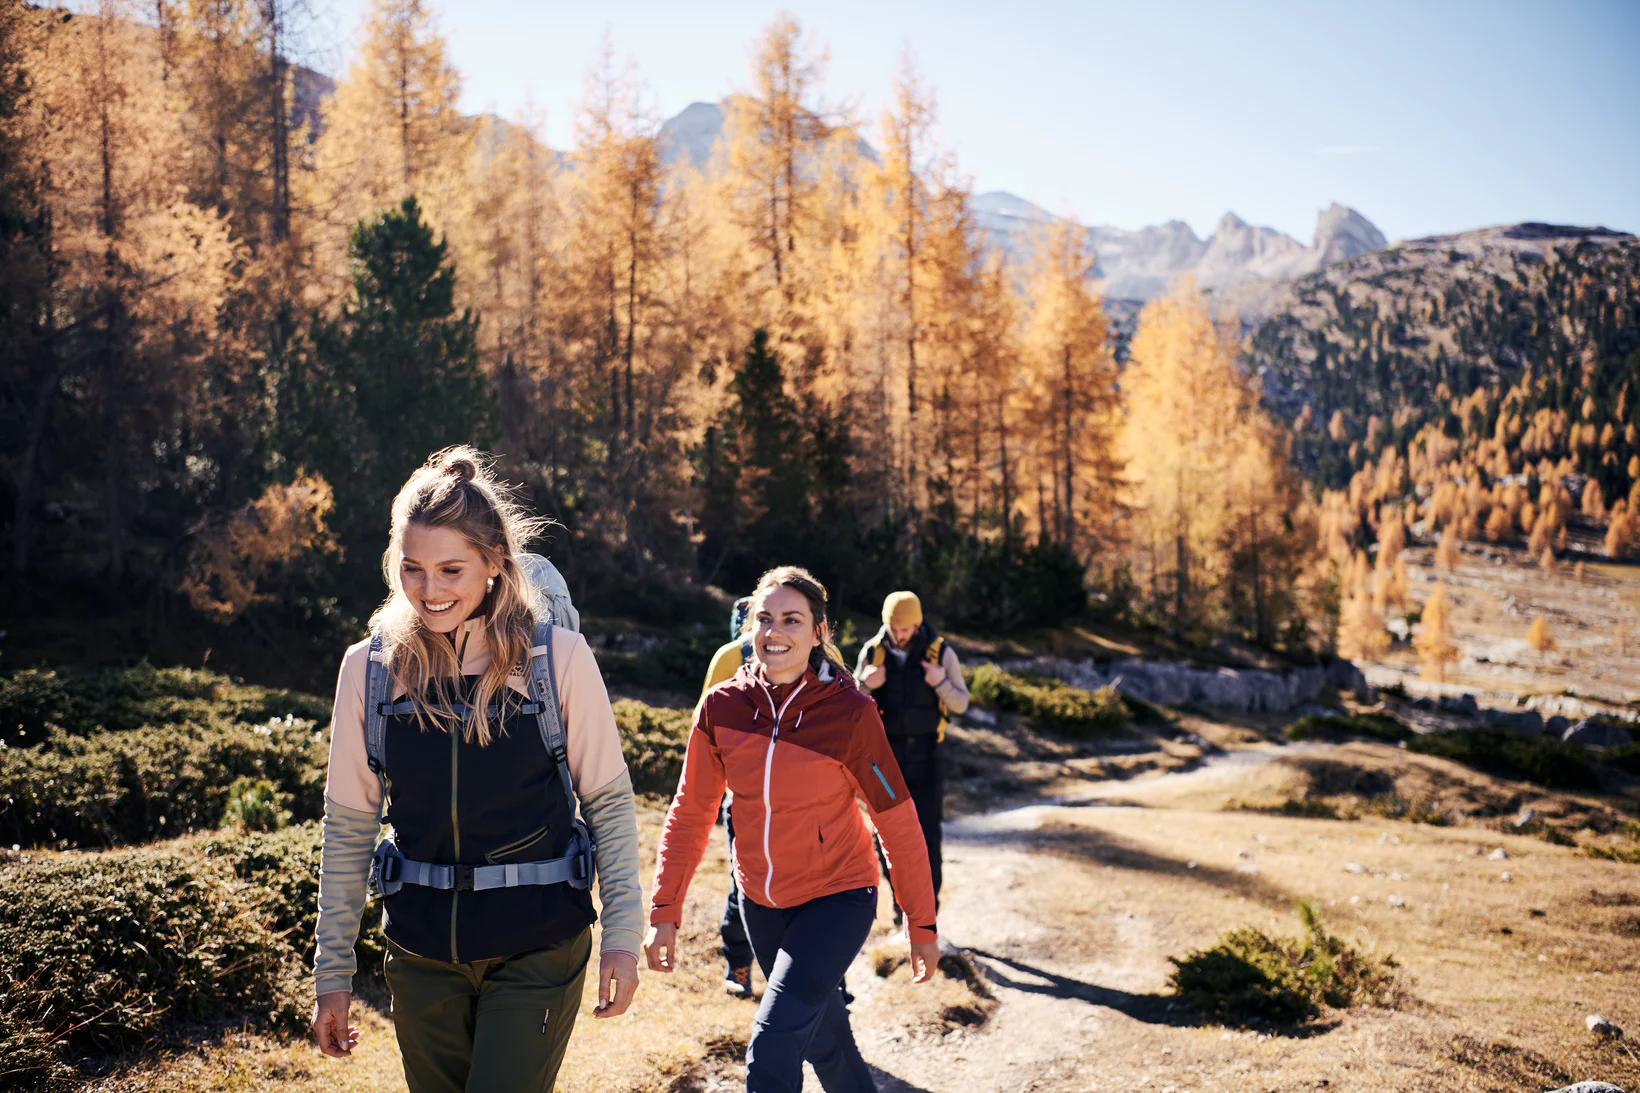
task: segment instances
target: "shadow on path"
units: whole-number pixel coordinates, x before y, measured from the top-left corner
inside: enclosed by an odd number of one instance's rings
[[[878,1067],[867,1064],[872,1076],[877,1090],[881,1093],[929,1093],[929,1091],[904,1080]]]
[[[1292,905],[1293,894],[1255,873],[1188,862],[1153,851],[1132,840],[1092,826],[1050,818],[1039,826],[1026,829],[965,827],[961,825],[947,825],[944,838],[946,846],[1004,847],[1013,845],[1033,854],[1047,854],[1082,865],[1092,864],[1159,875],[1225,890],[1233,894],[1273,905]]]
[[[994,954],[981,949],[970,949],[971,954],[985,962],[980,965],[987,979],[998,986],[1059,999],[1079,1001],[1116,1010],[1136,1020],[1151,1024],[1185,1027],[1200,1024],[1199,1017],[1170,997],[1157,994],[1138,994],[1088,983],[1041,969],[1015,959]]]

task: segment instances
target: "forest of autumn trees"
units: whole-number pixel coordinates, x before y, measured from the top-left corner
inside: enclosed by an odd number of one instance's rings
[[[983,245],[964,178],[938,135],[936,101],[908,58],[873,125],[823,98],[824,54],[789,16],[765,27],[710,164],[670,156],[642,83],[607,50],[591,64],[566,154],[546,147],[537,111],[509,120],[458,113],[459,83],[429,8],[416,0],[374,0],[350,68],[322,102],[299,59],[312,11],[297,0],[96,0],[68,10],[0,2],[0,379],[8,574],[36,599],[126,613],[138,633],[195,618],[320,635],[349,627],[381,593],[378,563],[391,491],[430,450],[469,439],[490,448],[536,508],[563,523],[547,548],[593,611],[669,623],[685,616],[701,583],[741,590],[771,563],[808,563],[857,607],[909,582],[955,624],[1000,627],[1052,622],[1099,602],[1192,635],[1233,631],[1268,644],[1304,642],[1316,519],[1229,331],[1214,324],[1188,282],[1144,310],[1125,376],[1118,373],[1084,230],[1061,220],[1014,266]]]

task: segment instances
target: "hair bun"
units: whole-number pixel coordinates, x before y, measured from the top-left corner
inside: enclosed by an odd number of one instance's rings
[[[478,475],[479,467],[475,460],[465,455],[452,455],[446,459],[443,469],[446,473],[469,482],[474,481]]]

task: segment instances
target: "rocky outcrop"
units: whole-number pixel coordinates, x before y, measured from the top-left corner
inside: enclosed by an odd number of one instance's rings
[[[1588,747],[1611,747],[1631,743],[1634,737],[1629,728],[1621,724],[1599,717],[1587,717],[1569,726],[1562,733],[1562,740]]]
[[[1039,658],[1002,665],[1046,674],[1083,689],[1095,690],[1107,685],[1143,701],[1169,707],[1199,706],[1233,711],[1288,713],[1315,701],[1327,687],[1364,691],[1367,685],[1356,665],[1339,659],[1320,666],[1292,668],[1282,673],[1256,669],[1200,668],[1177,662],[1133,659],[1102,663],[1091,660],[1073,661],[1054,658]]]
[[[1538,712],[1529,710],[1521,711],[1508,711],[1488,708],[1483,713],[1484,720],[1490,725],[1511,731],[1523,736],[1534,737],[1544,735],[1544,720]]]

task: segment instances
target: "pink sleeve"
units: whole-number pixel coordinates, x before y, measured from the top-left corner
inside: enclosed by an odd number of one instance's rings
[[[553,628],[553,657],[566,737],[569,765],[577,795],[584,797],[609,784],[626,769],[619,733],[605,686],[593,654],[582,635],[572,630]]]
[[[339,672],[333,708],[330,749],[325,796],[339,805],[361,812],[379,812],[381,805],[380,781],[369,768],[364,740],[364,709],[369,639],[349,647],[344,656]]]

